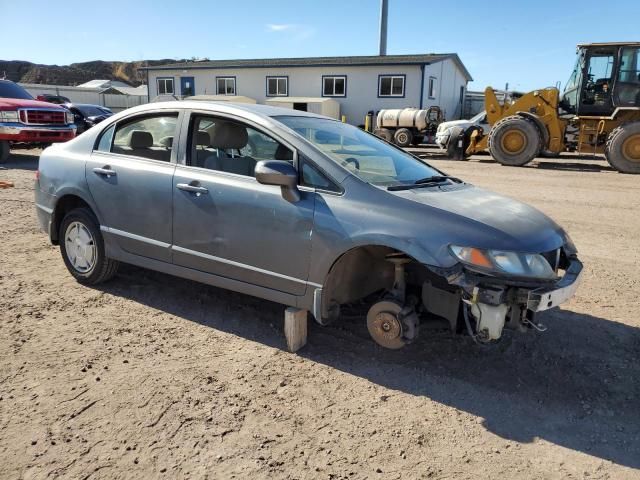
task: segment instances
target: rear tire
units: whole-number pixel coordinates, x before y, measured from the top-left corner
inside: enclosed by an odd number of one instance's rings
[[[10,149],[9,142],[7,141],[0,141],[0,164],[2,163],[6,163],[9,157],[10,153]]]
[[[390,143],[392,140],[393,136],[392,132],[388,129],[384,128],[378,128],[380,129],[375,129],[373,133],[377,136]]]
[[[94,285],[108,280],[116,274],[120,262],[106,257],[103,240],[97,219],[88,208],[76,208],[66,214],[61,223],[59,231],[59,240],[61,253],[66,267],[79,283],[87,285]]]
[[[413,139],[413,135],[409,129],[405,128],[401,128],[395,131],[394,138],[394,143],[401,147],[407,147],[411,144]]]
[[[610,165],[620,172],[634,174],[640,174],[640,121],[636,121],[621,125],[614,129],[608,136],[605,149],[605,156]]]
[[[536,157],[540,152],[543,146],[541,133],[533,121],[525,117],[514,115],[502,119],[495,124],[491,130],[489,135],[488,142],[489,150],[493,158],[503,165],[510,166],[522,166],[528,163]]]

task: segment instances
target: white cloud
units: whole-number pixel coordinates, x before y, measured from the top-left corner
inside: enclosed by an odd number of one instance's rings
[[[267,24],[266,26],[268,31],[273,32],[279,32],[288,30],[292,30],[297,25],[293,24]]]
[[[316,31],[314,27],[308,25],[298,24],[265,24],[266,31],[272,33],[287,33],[291,35],[293,39],[298,40],[303,40],[311,37],[315,35]]]

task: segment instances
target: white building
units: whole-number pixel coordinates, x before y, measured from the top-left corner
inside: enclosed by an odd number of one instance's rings
[[[350,124],[363,124],[366,112],[392,108],[440,106],[448,120],[460,118],[467,84],[472,78],[456,54],[426,54],[422,55],[401,55],[231,60],[192,62],[142,68],[147,72],[150,99],[165,95],[180,97],[195,95],[239,95],[253,98],[260,104],[277,97],[323,98],[330,97],[339,103],[341,115],[345,115]],[[309,110],[307,102],[292,102],[293,109]]]

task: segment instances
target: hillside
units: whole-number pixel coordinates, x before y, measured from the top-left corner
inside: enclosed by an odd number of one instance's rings
[[[145,73],[137,71],[139,67],[184,62],[185,60],[162,59],[131,62],[107,61],[95,61],[75,63],[65,66],[36,64],[25,61],[16,60],[10,61],[0,60],[0,78],[5,74],[7,79],[17,82],[56,85],[78,85],[94,79],[106,79],[123,81],[133,86],[137,86],[145,82],[146,78]]]

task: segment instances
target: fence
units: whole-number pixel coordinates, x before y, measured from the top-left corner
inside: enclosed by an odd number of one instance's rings
[[[146,95],[129,95],[121,94],[103,93],[103,89],[80,88],[76,87],[33,84],[21,84],[25,89],[35,97],[42,94],[62,95],[70,99],[72,103],[82,103],[100,105],[105,106],[115,112],[121,111],[131,107],[147,103],[148,100]]]

